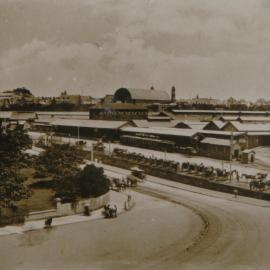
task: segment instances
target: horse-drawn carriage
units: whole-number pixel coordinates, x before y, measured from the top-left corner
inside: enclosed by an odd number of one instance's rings
[[[102,213],[105,219],[106,218],[113,218],[117,217],[117,207],[115,204],[114,207],[112,207],[108,204],[109,205],[105,205],[103,209]]]
[[[102,141],[103,140],[100,140],[95,143],[93,143],[93,149],[94,151],[103,152],[105,149],[105,147]]]
[[[146,177],[145,173],[143,172],[145,171],[137,167],[132,167],[131,170],[131,175],[132,175],[142,180],[144,180]]]

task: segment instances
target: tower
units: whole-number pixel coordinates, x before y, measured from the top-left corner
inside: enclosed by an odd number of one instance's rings
[[[176,91],[175,86],[172,86],[171,91],[171,102],[173,102],[173,104],[176,100]]]

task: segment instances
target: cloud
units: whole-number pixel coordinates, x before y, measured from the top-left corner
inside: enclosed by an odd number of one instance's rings
[[[92,1],[82,0],[50,1],[50,5],[43,1],[14,1],[0,2],[0,85],[2,89],[25,85],[38,95],[49,95],[56,94],[63,90],[100,96],[110,92],[123,85],[135,87],[155,87],[169,91],[171,85],[176,85],[178,97],[194,96],[198,93],[203,96],[229,97],[227,96],[246,97],[252,99],[259,97],[270,98],[268,93],[269,77],[269,51],[270,31],[268,27],[270,20],[268,7],[265,1],[251,0],[218,1],[206,0],[191,0],[187,1],[177,0],[138,0],[134,1],[118,0],[100,0]]]

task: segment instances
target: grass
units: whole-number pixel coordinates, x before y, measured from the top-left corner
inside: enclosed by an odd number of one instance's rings
[[[29,210],[30,211],[40,211],[54,208],[54,203],[52,199],[54,195],[54,190],[50,189],[38,189],[34,188],[36,189],[32,189],[32,194],[30,198],[23,200],[21,200],[18,204],[18,206],[20,206]],[[27,168],[23,168],[21,171],[22,175],[24,175],[27,179],[25,183],[27,185],[29,185],[37,182],[41,180],[46,180],[48,179],[44,179],[34,178],[35,170],[34,168],[29,167]]]

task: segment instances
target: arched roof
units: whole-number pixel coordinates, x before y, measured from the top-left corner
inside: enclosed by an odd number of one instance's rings
[[[114,99],[118,99],[117,97],[120,95],[125,95],[133,100],[137,100],[162,101],[170,101],[170,97],[168,93],[164,91],[160,90],[149,89],[145,89],[127,88],[120,88],[115,92],[114,97]]]

